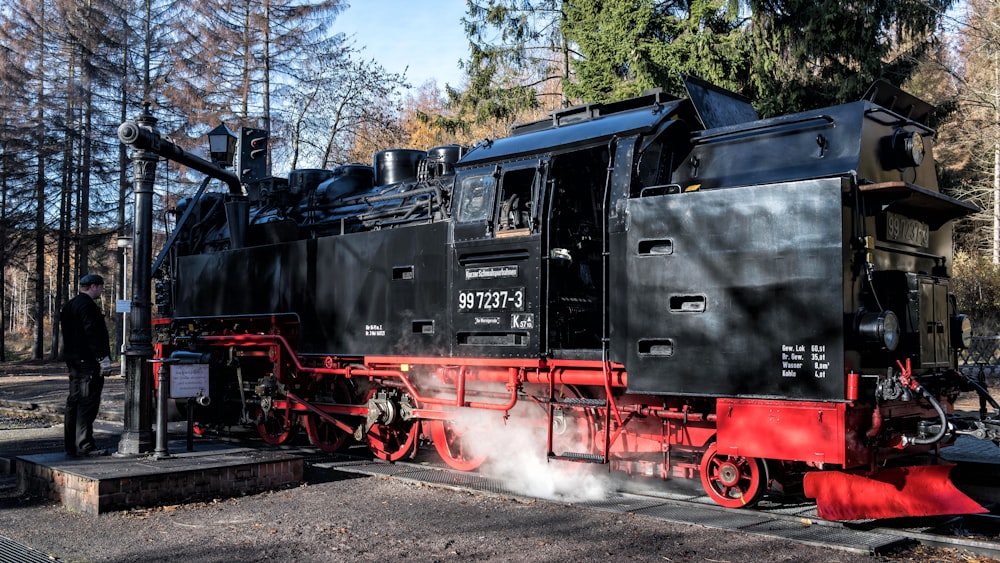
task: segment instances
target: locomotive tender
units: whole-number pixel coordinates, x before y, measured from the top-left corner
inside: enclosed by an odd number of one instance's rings
[[[450,466],[471,471],[504,451],[477,449],[479,430],[463,414],[483,411],[498,429],[517,410],[538,412],[535,447],[551,461],[595,462],[632,475],[699,478],[711,499],[726,507],[752,506],[769,490],[804,488],[825,518],[846,519],[984,511],[947,481],[950,467],[933,456],[963,433],[1000,442],[1000,427],[992,417],[957,418],[951,408],[958,394],[976,387],[956,370],[956,351],[967,345],[972,331],[949,291],[953,221],[977,209],[938,191],[927,105],[882,82],[860,102],[761,120],[745,99],[689,76],[687,99],[655,92],[630,100],[569,108],[468,150],[456,146],[379,152],[373,166],[349,165],[330,170],[294,170],[285,178],[264,177],[246,149],[236,167],[244,189],[202,193],[177,205],[178,225],[158,264],[156,343],[159,358],[180,350],[210,354],[211,407],[197,409],[201,424],[255,424],[266,441],[280,444],[299,428],[323,451],[362,441],[380,459],[401,460],[429,442]],[[132,122],[119,130],[123,141],[170,154]],[[243,142],[260,144],[262,132],[250,129]]]

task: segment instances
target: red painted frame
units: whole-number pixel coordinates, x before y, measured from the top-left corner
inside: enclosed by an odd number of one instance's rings
[[[845,427],[847,403],[746,399],[726,399],[717,399],[717,434],[718,450],[721,454],[805,462],[813,464],[844,464],[848,461],[845,449],[846,432]]]

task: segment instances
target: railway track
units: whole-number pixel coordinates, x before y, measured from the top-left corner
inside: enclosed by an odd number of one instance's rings
[[[700,489],[678,486],[654,492],[629,483],[599,499],[570,500],[558,497],[542,499],[525,494],[499,479],[478,473],[467,473],[436,465],[429,460],[389,463],[360,456],[309,453],[311,448],[302,448],[308,464],[313,468],[365,475],[389,477],[463,491],[523,498],[527,501],[545,500],[623,514],[632,514],[660,520],[778,538],[857,554],[891,556],[895,553],[912,551],[918,547],[953,550],[961,554],[955,560],[960,561],[964,555],[1000,560],[1000,516],[994,514],[845,523],[822,520],[817,517],[814,503],[807,500],[764,500],[753,510],[729,509],[716,505]]]

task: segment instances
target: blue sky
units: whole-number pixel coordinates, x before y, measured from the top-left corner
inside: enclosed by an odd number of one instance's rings
[[[405,69],[408,80],[415,88],[432,79],[442,88],[446,83],[456,86],[461,84],[462,74],[457,63],[468,55],[468,44],[461,21],[466,9],[466,0],[350,0],[350,6],[337,17],[332,26],[334,31],[354,36],[356,45],[365,48],[363,54],[366,59],[374,59],[389,71],[400,73]]]

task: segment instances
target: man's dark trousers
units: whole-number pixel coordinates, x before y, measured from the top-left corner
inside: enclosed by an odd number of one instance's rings
[[[65,442],[68,454],[75,455],[96,449],[92,427],[99,411],[104,382],[99,362],[75,361],[68,363],[70,378],[70,387],[66,405],[64,422]]]

